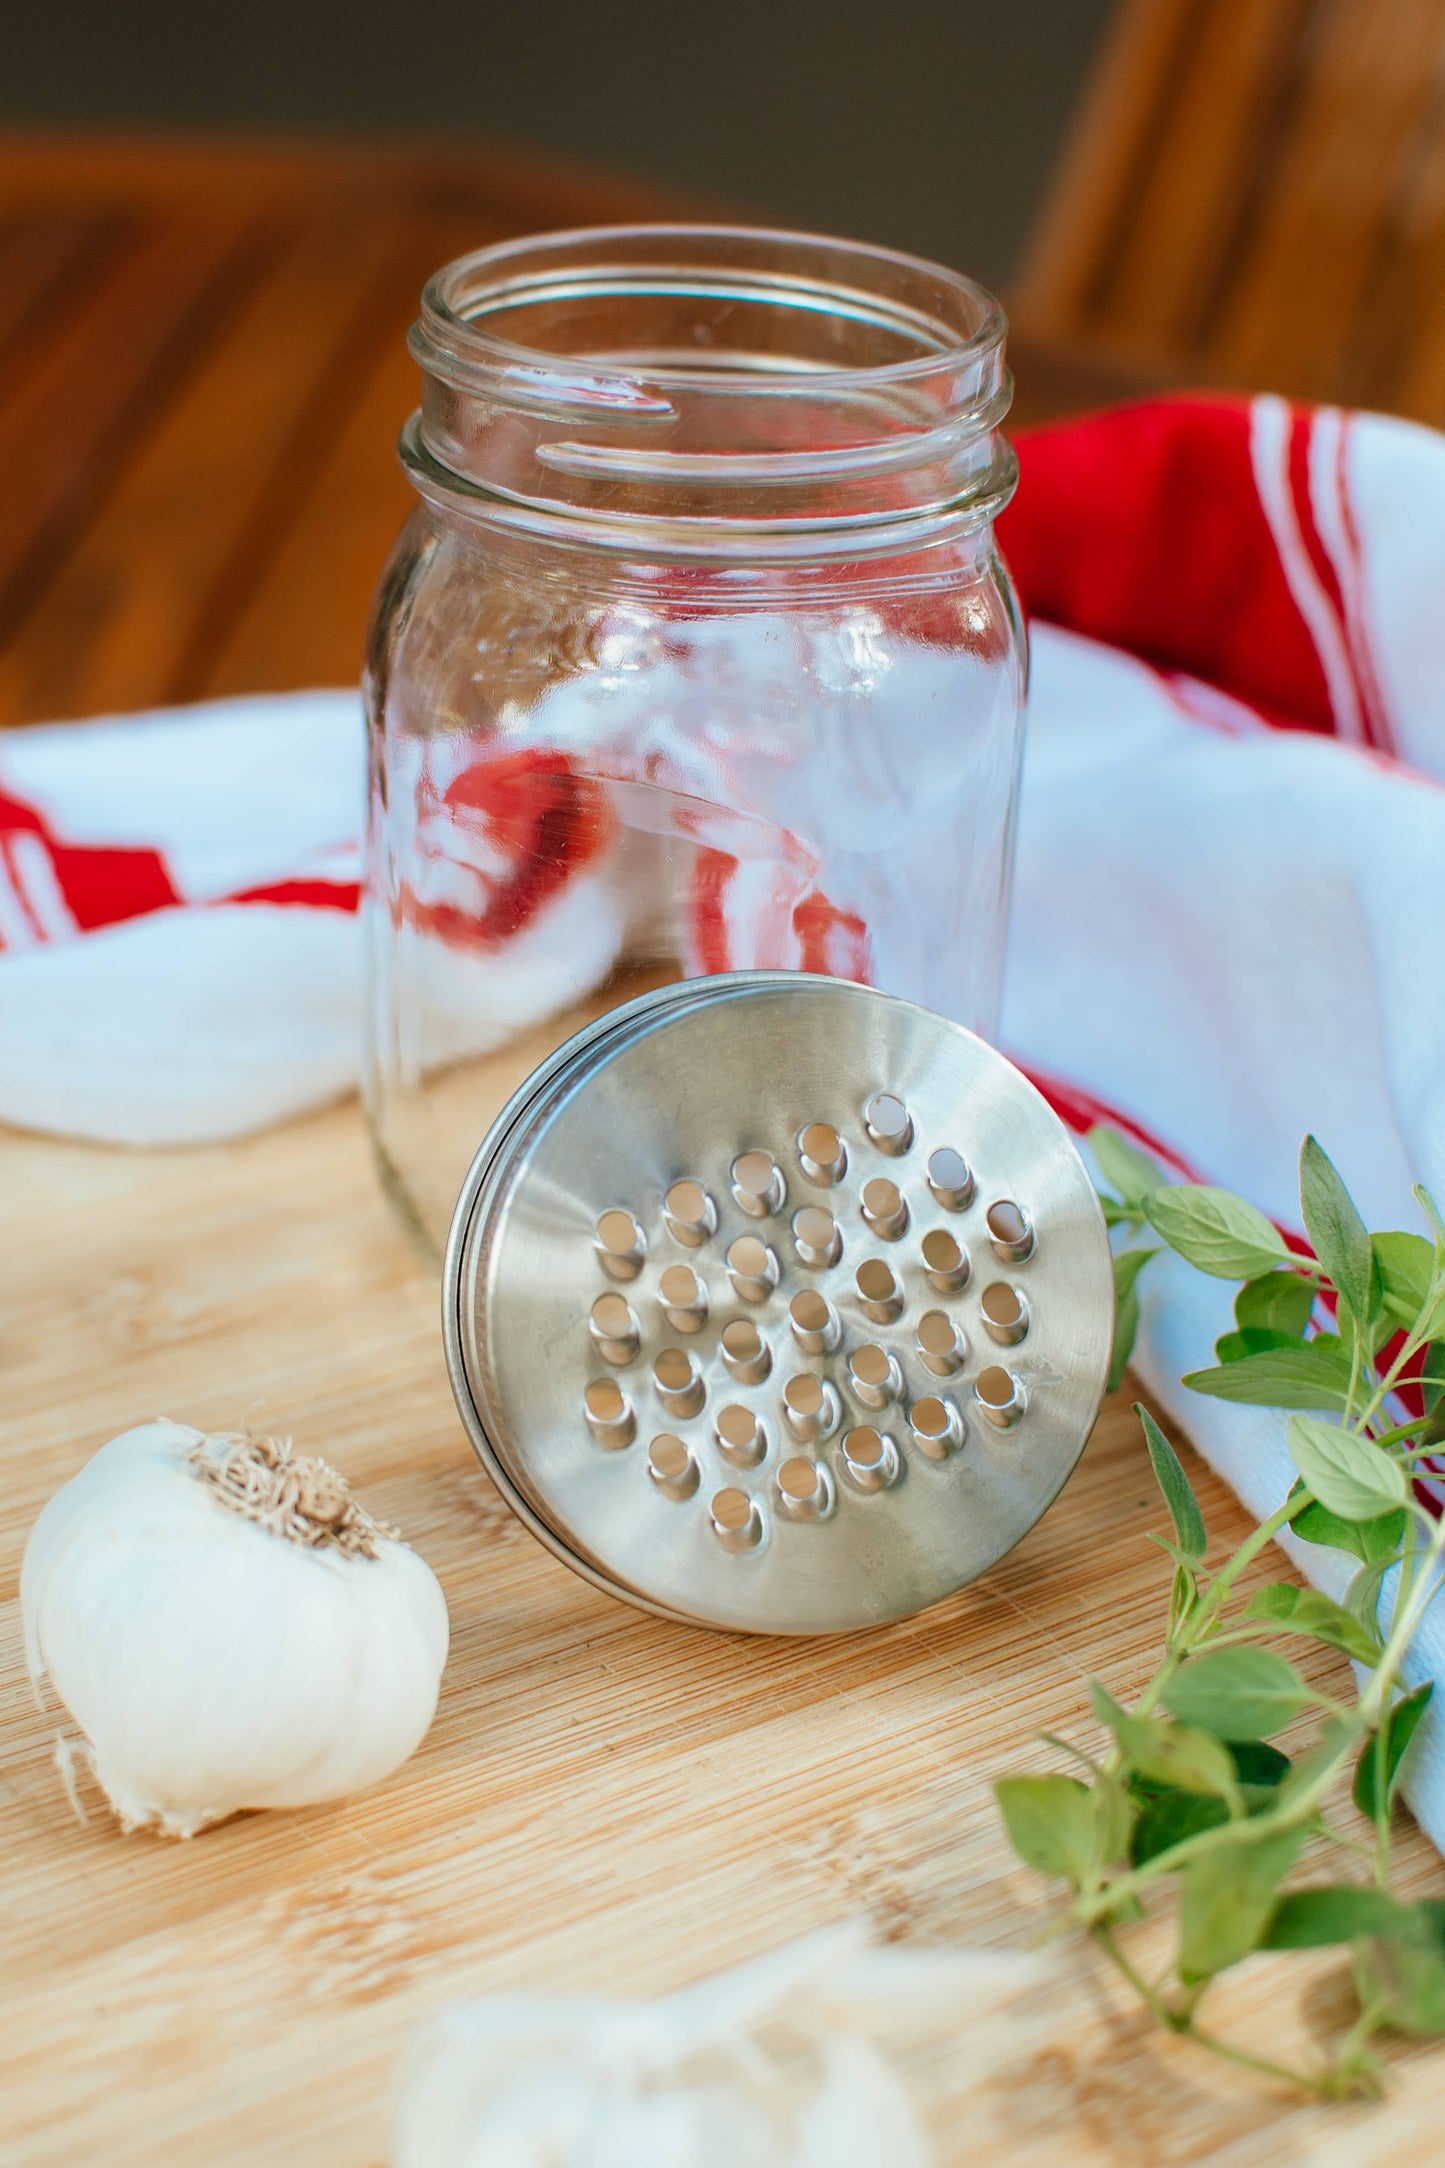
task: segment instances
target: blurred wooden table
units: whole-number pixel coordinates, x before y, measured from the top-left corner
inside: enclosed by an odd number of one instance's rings
[[[0,724],[66,718],[232,694],[355,681],[372,588],[412,499],[393,455],[398,426],[416,401],[417,373],[404,344],[425,276],[457,253],[515,233],[568,224],[687,214],[675,198],[512,154],[0,138]],[[1129,380],[1026,353],[1021,370],[1021,419],[1117,393]]]
[[[1123,1395],[1106,1409],[1079,1476],[1026,1544],[952,1603],[895,1629],[797,1646],[694,1633],[609,1602],[563,1570],[505,1509],[468,1450],[446,1390],[434,1298],[381,1203],[354,1106],[204,1152],[120,1153],[0,1133],[0,2156],[17,2167],[377,2168],[399,2054],[418,2020],[452,1997],[493,1988],[653,1992],[860,1909],[900,1939],[1029,1943],[1045,1893],[1009,1859],[987,1789],[993,1774],[1041,1756],[1033,1732],[1079,1728],[1087,1672],[1129,1695],[1151,1662],[1170,1569],[1144,1538],[1163,1518]],[[463,248],[528,227],[665,211],[648,193],[490,156],[76,146],[0,143],[0,721],[19,722],[355,678],[371,587],[409,500],[391,449],[415,388],[403,337],[425,274]],[[264,1422],[328,1453],[435,1564],[450,1602],[454,1642],[436,1728],[410,1765],[371,1795],[305,1813],[246,1816],[179,1848],[72,1821],[51,1760],[56,1719],[35,1709],[21,1662],[17,1585],[23,1539],[44,1499],[109,1433],[159,1411],[222,1429],[260,1400]],[[981,2095],[960,2091],[957,2042],[936,2041],[917,2068],[947,2160],[1006,2168],[1422,2164],[1439,2160],[1445,2059],[1402,2047],[1387,2109],[1312,2110],[1157,2036],[1068,1953]],[[1296,2054],[1310,2024],[1342,2017],[1339,1959],[1259,1960],[1219,1993],[1218,2027]],[[1023,359],[1034,414],[1120,388],[1077,369]],[[1237,1542],[1245,1517],[1217,1482],[1197,1471],[1216,1539]],[[1413,1831],[1400,1840],[1404,1886],[1439,1888],[1439,1860]]]

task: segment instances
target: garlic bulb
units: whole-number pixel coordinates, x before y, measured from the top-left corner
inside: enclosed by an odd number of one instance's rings
[[[450,1635],[444,1597],[425,1561],[356,1505],[343,1478],[323,1460],[294,1454],[288,1440],[205,1433],[158,1420],[114,1437],[47,1503],[28,1540],[20,1582],[27,1657],[37,1692],[45,1674],[84,1734],[78,1748],[61,1742],[61,1770],[80,1752],[126,1830],[149,1828],[182,1838],[244,1808],[297,1806],[334,1798],[379,1781],[413,1752],[431,1723]]]
[[[1036,1959],[984,1952],[919,1952],[869,1948],[864,1924],[846,1922],[656,2002],[616,2002],[600,1998],[500,1996],[449,2010],[421,2034],[404,2073],[393,2154],[394,2168],[771,2168],[929,2168],[936,2154],[906,2089],[868,2035],[898,2022],[953,2026],[971,2011],[989,2010],[1039,1977]]]

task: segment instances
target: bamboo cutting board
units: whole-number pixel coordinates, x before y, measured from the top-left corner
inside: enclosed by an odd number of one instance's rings
[[[656,1992],[858,1910],[898,1941],[1028,1946],[1046,1918],[1047,1892],[1007,1854],[986,1787],[1004,1768],[1045,1762],[1032,1733],[1080,1726],[1086,1674],[1128,1695],[1143,1679],[1165,1597],[1166,1560],[1144,1538],[1163,1518],[1126,1404],[1109,1406],[1074,1483],[1017,1552],[947,1606],[895,1628],[809,1644],[743,1640],[684,1629],[609,1601],[566,1572],[513,1521],[466,1447],[443,1374],[435,1289],[395,1230],[373,1180],[358,1112],[347,1107],[234,1147],[140,1155],[0,1136],[0,1365],[5,1379],[0,1544],[0,2157],[7,2163],[164,2168],[381,2168],[399,2055],[420,2019],[450,1999],[503,1988]],[[411,1763],[376,1793],[312,1811],[246,1816],[179,1847],[74,1820],[51,1761],[57,1719],[35,1709],[23,1673],[16,1588],[23,1537],[44,1499],[111,1433],[156,1413],[223,1428],[247,1413],[332,1458],[436,1566],[452,1609],[453,1647],[435,1729]],[[1063,1943],[982,2092],[967,2089],[972,2043],[940,2026],[903,2044],[948,2162],[1115,2164],[1439,2161],[1445,2051],[1402,2050],[1388,2106],[1312,2109],[1151,2034],[1072,1942]],[[1307,2052],[1309,2026],[1340,2017],[1340,1960],[1259,1959],[1218,1996],[1217,2025],[1258,2047]],[[1441,1864],[1411,1828],[1400,1846],[1408,1886],[1439,1890]],[[1194,1466],[1212,1530],[1233,1544],[1244,1522],[1221,1488]]]

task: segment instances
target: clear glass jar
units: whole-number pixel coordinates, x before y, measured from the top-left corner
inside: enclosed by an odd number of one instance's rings
[[[369,647],[368,1046],[365,1093],[383,1180],[425,1250],[438,1254],[464,1170],[493,1113],[534,1064],[589,1017],[663,979],[734,968],[801,968],[857,978],[931,1005],[988,1036],[996,1022],[1006,929],[1025,673],[1022,622],[991,531],[1016,476],[999,424],[1009,403],[1002,311],[984,291],[952,272],[884,250],[784,233],[678,226],[568,232],[495,247],[452,263],[428,284],[411,344],[423,372],[423,403],[402,432],[401,455],[421,499],[381,582]]]

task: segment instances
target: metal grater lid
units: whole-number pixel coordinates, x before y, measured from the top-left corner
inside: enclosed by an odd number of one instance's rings
[[[673,984],[616,1009],[568,1041],[529,1078],[488,1131],[460,1193],[447,1250],[443,1318],[452,1388],[476,1451],[515,1510],[560,1559],[609,1594],[678,1620],[735,1630],[796,1634],[849,1630],[904,1617],[952,1594],[1014,1546],[1052,1502],[1079,1458],[1103,1396],[1113,1333],[1113,1279],[1103,1215],[1071,1137],[1036,1089],[1005,1058],[960,1026],[890,995],[809,974],[753,971]]]

